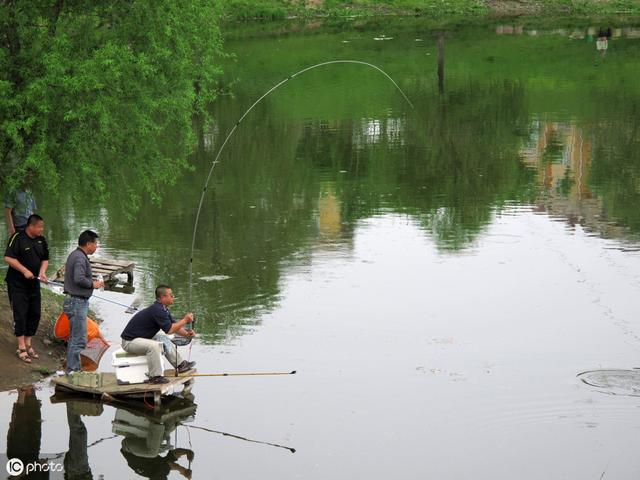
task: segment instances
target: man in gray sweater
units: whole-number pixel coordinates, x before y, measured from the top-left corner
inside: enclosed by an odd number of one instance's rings
[[[67,373],[81,370],[80,353],[87,345],[87,316],[89,301],[94,289],[102,288],[105,283],[101,280],[93,280],[91,266],[88,256],[96,251],[98,244],[98,235],[89,229],[80,234],[77,249],[70,253],[65,264],[64,287],[65,298],[62,308],[69,318],[70,332],[67,355]]]

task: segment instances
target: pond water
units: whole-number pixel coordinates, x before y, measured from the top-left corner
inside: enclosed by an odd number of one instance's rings
[[[176,317],[188,308],[188,269],[195,214],[206,175],[222,141],[248,107],[270,87],[307,66],[338,58],[374,63],[394,79],[413,104],[413,109],[385,76],[365,65],[328,65],[296,77],[271,94],[244,119],[224,150],[205,196],[193,261],[193,308],[199,337],[183,354],[198,362],[198,372],[298,372],[289,376],[198,378],[193,389],[197,410],[179,403],[173,419],[160,423],[123,408],[51,401],[52,390],[46,382],[33,391],[0,393],[0,421],[9,434],[0,438],[1,452],[19,437],[39,444],[40,456],[62,461],[81,478],[165,478],[184,478],[189,468],[194,478],[494,478],[637,478],[640,473],[639,399],[626,378],[625,389],[594,388],[577,377],[583,371],[632,369],[640,364],[640,62],[640,27],[589,22],[501,23],[437,28],[421,19],[382,19],[288,28],[263,25],[229,31],[225,82],[232,90],[213,106],[214,122],[199,125],[193,171],[165,191],[162,205],[145,204],[135,220],[125,219],[116,207],[40,199],[55,268],[62,264],[82,228],[94,228],[101,234],[100,256],[135,261],[136,295],[149,304],[155,284],[169,281],[178,297],[173,310]],[[91,305],[103,315],[106,338],[116,343],[128,317],[124,309],[94,298]],[[597,49],[596,38],[600,28],[611,28],[605,55]],[[105,291],[104,296],[128,305],[134,297]],[[112,370],[108,351],[100,369]]]

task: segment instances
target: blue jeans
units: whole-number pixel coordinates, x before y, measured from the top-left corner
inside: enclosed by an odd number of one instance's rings
[[[64,300],[63,306],[63,310],[67,315],[69,319],[70,329],[70,334],[68,342],[67,361],[67,371],[81,371],[81,366],[80,353],[87,345],[87,317],[89,301],[88,299],[73,297],[67,295]]]

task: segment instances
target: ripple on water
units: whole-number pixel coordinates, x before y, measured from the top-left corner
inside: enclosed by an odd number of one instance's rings
[[[578,378],[585,384],[598,388],[601,392],[613,395],[636,396],[640,396],[640,370],[621,370],[601,370],[589,371],[578,374]]]
[[[579,398],[567,394],[547,392],[529,392],[529,394],[519,394],[515,393],[495,396],[489,401],[479,399],[473,408],[474,414],[468,426],[471,430],[483,432],[498,431],[513,431],[523,427],[536,427],[562,424],[570,428],[595,428],[602,424],[618,423],[631,424],[637,424],[637,405],[626,402],[609,402],[605,399]]]

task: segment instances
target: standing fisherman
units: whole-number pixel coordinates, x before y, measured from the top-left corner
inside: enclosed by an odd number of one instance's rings
[[[28,217],[25,230],[16,232],[11,236],[5,252],[4,260],[9,266],[6,277],[9,298],[13,312],[14,324],[14,332],[18,342],[18,349],[16,353],[19,359],[27,363],[31,363],[33,358],[37,360],[38,356],[31,344],[31,339],[35,335],[40,321],[41,311],[40,280],[47,282],[46,271],[48,267],[49,253],[47,243],[43,235],[44,231],[44,219],[38,215],[33,214]]]
[[[81,371],[80,353],[87,345],[87,323],[86,319],[88,310],[89,299],[93,293],[93,289],[98,289],[104,286],[104,282],[100,280],[93,280],[91,266],[88,256],[96,252],[99,236],[91,230],[85,230],[79,236],[77,249],[70,253],[65,263],[64,288],[65,297],[63,305],[63,309],[69,318],[70,332],[67,355],[67,372]]]

